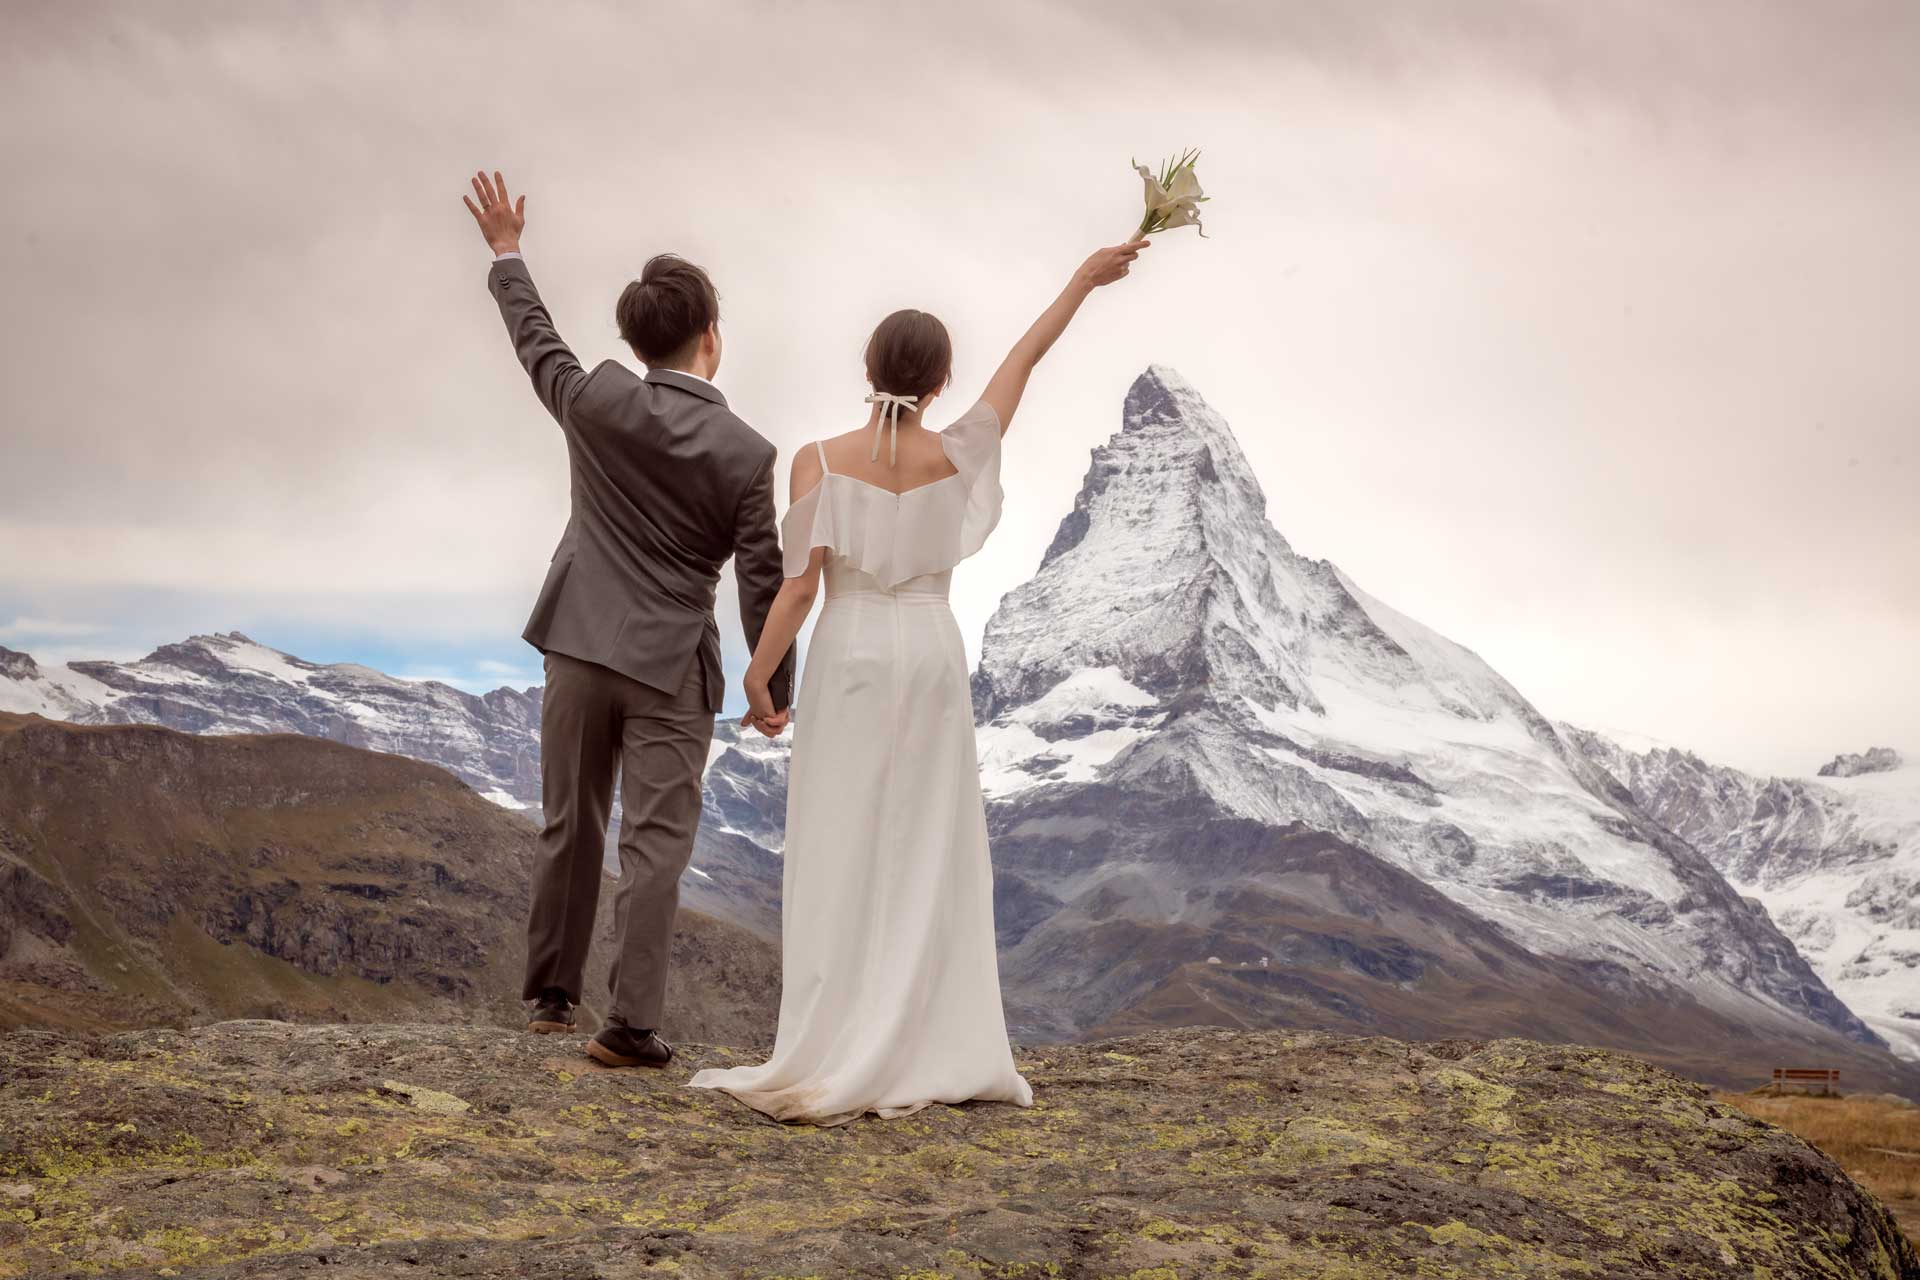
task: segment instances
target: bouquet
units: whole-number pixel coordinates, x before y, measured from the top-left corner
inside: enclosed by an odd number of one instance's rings
[[[1197,206],[1209,199],[1201,190],[1194,167],[1200,152],[1193,149],[1163,163],[1158,175],[1136,161],[1132,163],[1144,182],[1145,213],[1133,238],[1140,239],[1159,231],[1192,224],[1203,238],[1207,238],[1199,218]]]

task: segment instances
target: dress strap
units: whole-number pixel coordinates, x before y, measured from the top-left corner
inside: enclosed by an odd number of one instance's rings
[[[815,447],[818,454],[823,474],[830,474],[830,469],[828,465],[822,442],[815,440]]]

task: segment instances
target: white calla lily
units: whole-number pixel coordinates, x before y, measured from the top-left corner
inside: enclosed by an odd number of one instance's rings
[[[1142,179],[1145,213],[1135,235],[1138,239],[1170,228],[1193,225],[1204,238],[1197,206],[1208,199],[1199,183],[1195,169],[1198,151],[1189,150],[1177,158],[1166,161],[1158,174],[1135,161],[1133,166]]]
[[[1189,201],[1182,201],[1169,211],[1159,229],[1168,229],[1192,224],[1203,238],[1207,238],[1203,228],[1195,205]]]
[[[1134,167],[1143,180],[1145,201],[1148,209],[1153,210],[1163,206],[1169,201],[1169,194],[1147,167],[1136,162]]]

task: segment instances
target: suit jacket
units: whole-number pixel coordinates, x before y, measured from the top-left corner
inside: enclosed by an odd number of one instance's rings
[[[734,559],[742,627],[751,649],[784,576],[772,495],[776,448],[733,414],[719,391],[699,378],[659,369],[642,378],[612,359],[586,372],[559,336],[522,259],[510,258],[489,265],[488,285],[538,397],[562,428],[571,469],[571,515],[523,634],[534,647],[599,664],[670,695],[680,690],[696,660],[703,667],[711,710],[720,712],[725,689],[714,609],[718,578],[727,559]],[[790,648],[770,684],[776,710],[790,704],[794,655]]]

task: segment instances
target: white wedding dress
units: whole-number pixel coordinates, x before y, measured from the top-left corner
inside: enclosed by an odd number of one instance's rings
[[[825,467],[819,485],[795,501],[782,522],[786,574],[801,575],[814,547],[826,547],[824,604],[814,630],[795,704],[783,878],[783,984],[774,1051],[765,1064],[698,1071],[689,1085],[722,1090],[775,1119],[833,1126],[872,1111],[890,1119],[934,1104],[988,1099],[1031,1106],[1032,1089],[1014,1066],[1001,1003],[993,922],[992,879],[964,645],[946,596],[953,566],[980,548],[1000,517],[1000,429],[994,409],[982,400],[940,435],[956,474],[897,494]]]

